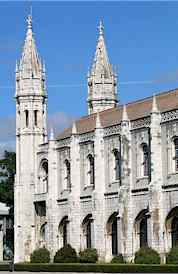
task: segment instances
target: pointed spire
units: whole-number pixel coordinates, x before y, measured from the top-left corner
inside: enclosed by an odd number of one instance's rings
[[[104,27],[102,22],[101,20],[98,28],[99,30],[99,36],[96,49],[95,56],[91,72],[92,75],[95,75],[100,78],[103,76],[105,78],[109,78],[113,73],[109,60],[105,44],[104,37]]]
[[[101,123],[99,111],[97,111],[96,118],[96,124],[95,128],[98,129],[96,128],[101,128]]]
[[[77,130],[76,123],[75,121],[72,126],[72,133],[73,135],[77,134]]]
[[[52,141],[54,140],[54,133],[53,126],[50,131],[50,136],[49,140]]]
[[[158,113],[159,112],[157,103],[156,96],[157,95],[153,94],[152,107],[151,113]]]
[[[129,121],[129,118],[128,117],[126,105],[124,105],[123,108],[122,117],[122,121]]]
[[[42,66],[40,58],[39,58],[33,34],[32,17],[32,11],[31,11],[26,20],[27,22],[27,29],[25,41],[24,45],[23,50],[22,56],[20,62],[20,67],[19,67],[23,77],[26,78],[33,78],[33,76],[39,78],[40,79]]]

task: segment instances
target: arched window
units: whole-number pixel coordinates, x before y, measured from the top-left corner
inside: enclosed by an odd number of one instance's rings
[[[118,255],[118,219],[117,217],[118,213],[116,212],[114,212],[110,217],[108,220],[107,225],[107,231],[110,236],[111,245],[111,249],[112,253],[113,256]]]
[[[149,217],[148,213],[148,209],[143,209],[137,216],[135,220],[135,226],[137,237],[137,246],[141,248],[142,247],[148,246],[148,217]]]
[[[62,236],[62,243],[63,247],[67,245],[68,241],[68,225],[69,221],[67,216],[65,216],[60,223],[59,228],[60,235]]]
[[[94,158],[90,153],[87,158],[88,158],[88,168],[89,168],[88,172],[89,180],[89,184],[94,186],[95,182],[95,169],[94,162]]]
[[[25,110],[25,126],[28,127],[29,125],[29,114],[28,110]]]
[[[71,166],[69,160],[65,160],[65,167],[66,171],[65,169],[66,178],[65,176],[66,182],[66,186],[68,190],[71,190]]]
[[[46,227],[47,229],[47,223],[45,223],[41,226],[40,233],[40,244],[42,247],[45,246],[47,239],[47,232]]]
[[[149,174],[149,152],[148,145],[144,143],[143,145],[142,143],[143,157],[143,176],[148,176]]]
[[[84,219],[83,223],[82,224],[84,234],[85,238],[85,248],[92,248],[92,231],[93,223],[93,219],[91,214],[88,214]]]
[[[147,240],[147,219],[145,215],[141,220],[140,223],[140,247],[144,247],[148,245]]]
[[[175,171],[178,171],[178,137],[175,137],[174,140],[174,147],[175,153],[174,151],[175,155]]]
[[[39,186],[37,191],[40,193],[46,193],[48,190],[48,162],[45,158],[44,161],[43,159],[40,166],[39,179]]]
[[[38,124],[38,110],[34,110],[34,123],[36,127]]]
[[[120,180],[121,174],[121,168],[120,163],[121,165],[120,160],[120,154],[118,150],[116,149],[113,150],[114,160],[114,164],[115,180]]]
[[[178,217],[176,216],[175,216],[172,221],[171,227],[172,239],[172,247],[178,247]]]

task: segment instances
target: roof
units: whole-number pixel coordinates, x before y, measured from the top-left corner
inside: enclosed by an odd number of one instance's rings
[[[132,121],[149,116],[151,112],[152,106],[153,96],[129,103],[126,106],[128,117],[130,121]],[[174,109],[178,109],[178,89],[174,89],[169,91],[163,92],[157,95],[156,96],[157,105],[160,112],[166,112]],[[100,112],[100,118],[101,124],[103,128],[119,124],[121,121],[122,117],[123,105],[119,105],[118,107],[106,110]],[[83,117],[76,121],[76,128],[78,134],[82,134],[88,132],[94,131],[96,122],[95,123],[96,117],[96,113],[91,115]],[[66,129],[56,137],[57,140],[64,139],[70,137],[72,132],[72,126],[71,128]]]

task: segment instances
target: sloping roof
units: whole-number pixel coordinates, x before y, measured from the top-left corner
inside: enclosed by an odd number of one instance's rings
[[[126,105],[128,117],[131,121],[139,119],[145,117],[149,116],[151,111],[153,97],[149,97],[133,102],[129,103]],[[156,97],[157,104],[160,111],[163,112],[169,111],[174,109],[178,109],[178,89],[174,89],[169,91],[158,94]],[[100,118],[101,124],[103,128],[118,124],[121,122],[123,105],[119,105],[118,107],[106,110],[100,112]],[[81,134],[92,131],[95,129],[95,124],[96,114],[91,114],[93,115],[86,116],[81,118],[74,123],[76,123],[77,133]],[[65,129],[62,133],[57,136],[57,140],[66,138],[71,136],[72,128]]]

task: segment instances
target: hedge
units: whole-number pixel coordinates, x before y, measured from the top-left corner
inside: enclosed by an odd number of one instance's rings
[[[168,264],[178,264],[178,247],[173,247],[169,252],[167,255],[166,262]]]
[[[111,273],[178,273],[178,266],[176,265],[147,265],[141,264],[143,265],[133,264],[85,264],[73,263],[61,264],[63,263],[56,264],[58,263],[52,264],[40,264],[27,263],[25,264],[15,264],[15,271],[26,271],[37,272],[41,271],[46,272],[90,272]]]
[[[10,268],[9,263],[1,263],[0,266],[0,271],[9,271],[9,266]]]

